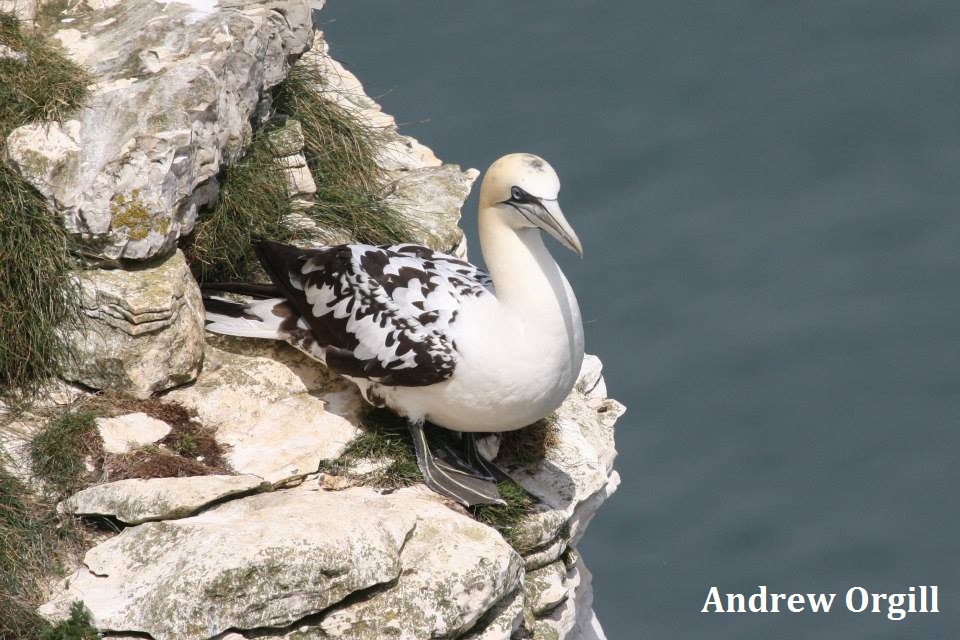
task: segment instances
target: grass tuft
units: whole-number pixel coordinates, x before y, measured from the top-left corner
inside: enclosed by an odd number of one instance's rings
[[[405,419],[386,409],[368,407],[361,416],[360,424],[362,431],[346,448],[339,458],[322,462],[321,471],[338,475],[349,473],[353,464],[366,460],[384,460],[389,461],[385,467],[364,475],[359,478],[363,483],[380,488],[398,488],[408,486],[423,481],[415,456],[412,439]]]
[[[77,535],[71,519],[56,514],[52,502],[36,499],[23,483],[0,466],[0,638],[12,640],[32,640],[44,637],[50,626],[34,611],[43,598],[42,578],[57,569],[64,547],[76,543]]]
[[[214,430],[199,423],[194,412],[182,406],[153,399],[139,400],[101,396],[90,399],[50,419],[32,440],[29,450],[34,475],[42,480],[52,499],[60,499],[94,483],[134,478],[181,477],[233,473],[225,459],[223,447],[215,439]],[[96,418],[141,412],[171,425],[171,432],[155,445],[146,446],[123,454],[105,452],[96,425]]]
[[[81,316],[77,289],[71,277],[68,237],[59,220],[49,212],[42,196],[8,166],[0,161],[0,395],[10,401],[29,396],[46,380],[60,373],[72,354],[62,329],[79,323]],[[37,35],[22,32],[18,21],[10,14],[0,13],[0,43],[26,55],[26,61],[0,57],[0,153],[2,157],[8,134],[15,128],[32,122],[61,119],[81,104],[88,78],[85,72]]]
[[[0,43],[26,55],[26,62],[10,58],[0,58],[0,81],[5,90],[0,94],[0,126],[5,132],[4,138],[14,128],[30,122],[61,120],[81,104],[86,94],[86,87],[89,77],[83,69],[66,58],[57,48],[36,33],[26,33],[21,30],[19,21],[12,14],[0,13]]]
[[[202,282],[240,280],[249,278],[256,259],[252,250],[252,242],[260,237],[280,241],[291,240],[291,232],[283,220],[291,213],[285,178],[269,148],[266,130],[260,129],[255,135],[244,157],[225,167],[217,205],[211,210],[201,212],[193,234],[184,247],[187,258],[197,279]]]
[[[413,443],[406,420],[388,409],[368,408],[361,418],[362,433],[352,441],[338,459],[325,461],[321,465],[320,471],[336,475],[349,474],[352,465],[365,460],[389,460],[387,466],[356,478],[365,484],[381,488],[399,488],[422,482],[422,478],[415,455]],[[537,501],[517,483],[508,479],[498,483],[498,488],[507,505],[480,505],[469,510],[478,521],[496,528],[509,544],[520,551],[519,525],[533,510]],[[433,442],[443,437],[450,437],[450,432],[433,428],[430,438]]]
[[[85,408],[70,409],[50,420],[37,434],[30,443],[29,452],[34,475],[43,481],[46,488],[55,498],[62,498],[77,491],[93,481],[85,463],[88,457],[102,458],[102,443],[96,428],[95,418],[100,414],[96,411]]]
[[[377,159],[378,151],[386,142],[383,131],[363,122],[339,105],[324,97],[320,91],[326,82],[315,54],[306,54],[291,70],[285,81],[276,88],[274,103],[277,112],[301,122],[305,141],[304,154],[317,186],[316,202],[305,214],[322,226],[345,231],[358,242],[373,244],[386,244],[412,240],[409,222],[386,204],[387,191],[385,174]]]
[[[39,640],[97,640],[102,638],[92,624],[90,612],[82,602],[78,601],[72,604],[69,618],[61,621],[54,626],[44,631]]]
[[[522,552],[518,527],[524,519],[533,512],[535,501],[520,485],[511,480],[505,480],[498,483],[498,490],[507,505],[482,505],[474,507],[470,510],[477,520],[498,530],[507,542],[519,552]]]
[[[276,162],[269,138],[271,132],[288,119],[300,121],[304,137],[304,155],[317,187],[313,204],[298,213],[325,229],[343,233],[358,242],[378,244],[411,241],[410,223],[386,204],[386,178],[377,160],[378,149],[384,143],[383,132],[362,122],[350,112],[323,96],[321,89],[324,81],[318,63],[307,55],[291,68],[289,75],[273,92],[274,113],[270,122],[256,130],[244,156],[224,168],[218,202],[212,209],[201,211],[194,233],[185,243],[185,251],[197,279],[204,282],[250,279],[256,262],[251,245],[257,237],[280,241],[294,241],[303,232],[290,224],[289,216],[294,212],[290,202],[285,175]]]

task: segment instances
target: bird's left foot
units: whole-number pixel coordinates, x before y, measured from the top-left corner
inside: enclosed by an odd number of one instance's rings
[[[423,426],[410,422],[410,430],[413,437],[418,464],[425,482],[433,491],[450,498],[467,507],[488,504],[506,504],[500,495],[497,486],[495,473],[503,474],[483,459],[476,450],[473,434],[463,434],[467,460],[461,459],[448,449],[444,457],[435,456],[429,446]],[[483,461],[478,465],[477,460]]]

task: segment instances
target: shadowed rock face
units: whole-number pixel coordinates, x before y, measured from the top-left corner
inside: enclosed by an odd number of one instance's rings
[[[10,133],[7,148],[8,161],[53,203],[68,229],[82,239],[86,254],[103,261],[142,260],[170,252],[179,238],[192,230],[198,208],[216,198],[216,178],[224,159],[237,157],[251,136],[250,120],[263,93],[286,77],[290,59],[308,49],[312,41],[309,3],[302,0],[207,3],[212,10],[203,10],[199,3],[132,1],[88,3],[98,10],[78,10],[56,35],[71,58],[88,68],[96,79],[85,108],[65,123],[27,125]]]

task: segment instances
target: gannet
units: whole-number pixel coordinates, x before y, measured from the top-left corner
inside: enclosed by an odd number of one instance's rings
[[[545,160],[529,153],[502,156],[489,167],[481,184],[478,215],[481,250],[490,274],[453,256],[414,244],[379,246],[351,244],[305,249],[267,241],[258,242],[255,251],[272,281],[271,285],[213,285],[209,288],[255,295],[262,299],[239,303],[216,297],[205,297],[208,330],[223,334],[285,340],[356,384],[370,404],[391,409],[408,418],[423,479],[432,490],[467,505],[500,502],[493,471],[476,452],[473,433],[511,431],[530,425],[555,411],[574,386],[583,359],[584,339],[580,310],[573,290],[543,242],[541,229],[582,257],[582,244],[558,207],[559,177]],[[463,434],[464,458],[436,458],[422,429],[425,421]]]

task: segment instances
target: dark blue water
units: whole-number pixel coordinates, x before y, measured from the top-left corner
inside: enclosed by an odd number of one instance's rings
[[[564,183],[560,201],[587,249],[582,261],[556,247],[587,318],[588,349],[604,358],[610,392],[630,407],[617,432],[623,486],[594,522],[581,548],[595,574],[596,608],[610,638],[960,638],[960,465],[960,4],[953,0],[854,0],[682,2],[381,2],[332,0],[321,15],[334,51],[405,126],[446,160],[480,168],[506,152],[531,150],[555,165]],[[778,592],[844,592],[852,585],[894,594],[914,585],[940,585],[940,611],[892,623],[882,614],[848,614],[840,600],[829,614],[700,614],[709,588],[752,594],[761,583]],[[464,225],[475,225],[475,200],[470,200]]]

